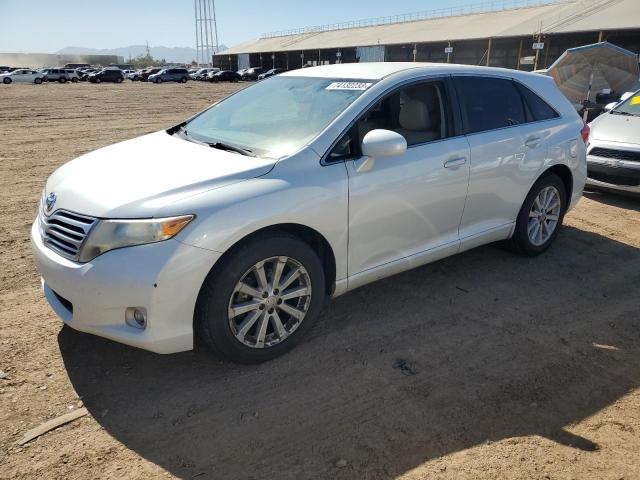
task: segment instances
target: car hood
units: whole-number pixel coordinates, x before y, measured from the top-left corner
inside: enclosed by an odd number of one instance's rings
[[[277,160],[246,156],[194,143],[161,131],[96,150],[77,158],[64,165],[52,174],[46,184],[45,195],[56,193],[55,209],[64,209],[87,215],[105,218],[152,218],[158,210],[172,203],[206,191],[263,175],[270,171]]]
[[[598,140],[628,143],[640,143],[640,117],[621,115],[606,113],[596,118],[590,125],[591,130],[590,133],[591,138]]]

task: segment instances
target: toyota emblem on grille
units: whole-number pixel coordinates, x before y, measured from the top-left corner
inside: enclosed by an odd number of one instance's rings
[[[47,212],[51,211],[56,201],[57,197],[55,193],[53,192],[52,192],[46,197],[45,202]]]

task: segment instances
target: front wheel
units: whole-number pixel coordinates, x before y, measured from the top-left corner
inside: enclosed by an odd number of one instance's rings
[[[75,83],[79,82],[79,78],[75,77],[73,77],[72,80],[73,83]]]
[[[186,83],[188,79],[186,77],[182,77],[181,79],[181,83]]]
[[[59,80],[60,83],[66,83],[67,81],[68,80],[64,77],[60,77]]]
[[[310,246],[294,237],[284,234],[270,234],[255,238],[238,248],[209,274],[200,291],[194,316],[194,326],[197,336],[215,353],[224,358],[241,363],[258,363],[278,357],[295,346],[312,326],[323,304],[325,296],[324,272],[320,260]]]
[[[34,83],[36,84],[40,84],[42,83],[42,79],[40,78],[35,78]]]
[[[162,83],[163,80],[161,78],[157,78],[155,81],[155,83]]]
[[[122,83],[122,78],[117,78],[115,81],[115,83]]]
[[[539,255],[548,249],[558,234],[567,208],[567,192],[563,182],[555,173],[547,173],[540,178],[531,189],[525,200],[517,218],[515,230],[511,242],[515,249],[529,256]]]
[[[3,83],[6,84],[10,84],[12,81],[12,79],[8,77],[6,77],[3,79]]]

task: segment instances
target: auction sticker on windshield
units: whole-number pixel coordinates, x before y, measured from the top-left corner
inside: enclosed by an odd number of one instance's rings
[[[373,83],[361,82],[334,82],[326,87],[326,90],[366,90]]]

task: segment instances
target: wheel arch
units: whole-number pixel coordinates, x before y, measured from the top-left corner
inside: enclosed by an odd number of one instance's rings
[[[543,177],[545,175],[549,173],[553,173],[557,175],[562,181],[565,187],[566,193],[567,195],[566,200],[568,206],[571,201],[573,190],[573,175],[569,167],[563,164],[556,164],[543,171],[536,181]]]
[[[219,267],[223,264],[226,259],[231,257],[237,249],[241,247],[246,243],[262,235],[273,233],[286,233],[296,238],[310,246],[318,256],[322,264],[325,278],[325,292],[328,297],[333,293],[334,286],[336,279],[336,259],[334,251],[327,238],[315,229],[303,224],[295,223],[279,223],[254,230],[238,240],[230,246],[214,264],[209,275],[214,274]]]

